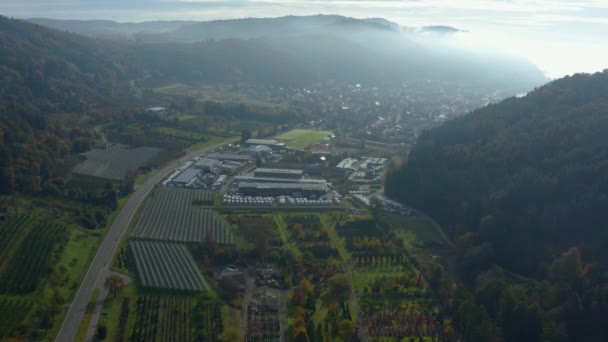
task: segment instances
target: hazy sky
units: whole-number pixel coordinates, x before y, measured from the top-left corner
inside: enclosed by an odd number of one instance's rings
[[[336,14],[357,17],[382,17],[406,26],[433,25],[448,25],[469,31],[463,38],[468,43],[487,44],[489,49],[497,45],[529,58],[550,76],[555,77],[580,71],[590,72],[608,68],[608,0],[377,0],[159,0],[0,0],[0,14],[21,18],[40,17],[66,19],[110,19],[120,21],[136,21],[176,19],[185,20],[205,20],[250,17],[272,17],[285,15]]]

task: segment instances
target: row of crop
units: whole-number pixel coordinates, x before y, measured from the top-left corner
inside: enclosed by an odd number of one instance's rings
[[[117,331],[115,338],[115,341],[118,342],[123,341],[126,331],[128,321],[130,305],[130,298],[124,297],[122,302],[120,314]]]
[[[371,220],[362,220],[348,221],[344,223],[341,223],[336,226],[336,231],[347,240],[357,236],[360,237],[362,236],[382,238],[386,235],[384,231],[378,227],[375,221],[370,219]]]
[[[390,240],[384,238],[363,236],[352,236],[346,240],[346,247],[350,250],[355,254],[362,255],[387,255],[394,254],[398,251],[398,247]]]
[[[137,298],[136,307],[136,323],[130,341],[183,341],[187,342],[192,340],[192,305],[189,299],[185,298],[150,296],[146,296]]]
[[[169,243],[134,240],[130,242],[130,246],[139,278],[143,286],[149,287],[193,291],[201,291],[209,288],[202,275],[198,269],[191,255],[183,245]]]
[[[11,336],[15,336],[19,327],[28,314],[32,307],[31,303],[24,300],[10,299],[2,298],[0,301],[0,340]]]
[[[191,302],[187,299],[170,297],[172,298],[163,298],[160,303],[159,321],[158,340],[161,341],[190,341],[192,338],[192,330],[191,326],[192,308]]]
[[[293,215],[291,216],[285,216],[283,217],[288,226],[292,226],[296,224],[300,224],[306,229],[318,231],[322,225],[319,215]]]
[[[278,309],[276,306],[260,304],[250,304],[247,308],[247,325],[245,341],[249,342],[258,341],[280,341],[280,323]]]
[[[136,342],[139,341],[154,341],[157,334],[157,329],[160,301],[160,297],[141,297],[137,299],[136,306],[136,323],[130,340]]]
[[[134,237],[167,241],[188,242],[202,242],[209,233],[218,244],[234,244],[235,240],[233,235],[228,229],[227,223],[211,210],[194,208],[193,203],[206,203],[213,200],[213,193],[204,191],[183,189],[162,188],[155,191],[154,195],[149,200],[145,207],[144,212],[134,231]]]
[[[40,223],[33,228],[24,239],[19,246],[14,256],[0,276],[0,291],[7,293],[27,293],[35,290],[40,280],[49,274],[51,270],[51,256],[54,249],[58,243],[65,244],[67,241],[67,230],[63,225],[44,223]]]
[[[221,304],[217,302],[210,302],[199,300],[194,308],[193,317],[195,332],[195,340],[200,341],[216,341],[222,332],[223,330],[223,323],[221,311]]]
[[[355,255],[352,260],[354,269],[358,271],[380,271],[385,273],[394,272],[413,271],[414,267],[411,265],[410,260],[405,254],[391,254],[387,255]]]
[[[31,227],[31,219],[25,216],[21,216],[4,223],[0,227],[0,270],[2,265],[7,260],[7,255],[12,249],[18,241],[20,236],[28,232]]]
[[[386,337],[395,338],[400,341],[405,338],[429,338],[433,340],[441,337],[443,333],[443,323],[444,319],[440,313],[439,309],[429,300],[413,300],[405,302],[394,301],[380,303],[367,299],[364,296],[360,305],[361,311],[361,318],[365,323],[368,335],[371,337]]]

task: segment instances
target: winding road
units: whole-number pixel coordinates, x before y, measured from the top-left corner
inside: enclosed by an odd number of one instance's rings
[[[164,167],[155,173],[143,184],[138,187],[113,222],[98,250],[82,282],[69,307],[67,314],[56,338],[57,342],[74,341],[94,289],[103,285],[104,280],[110,272],[113,258],[136,212],[145,198],[155,187],[159,183],[179,166],[186,161],[215,149],[223,145],[239,141],[240,137],[232,137],[221,142],[197,151],[189,151],[186,155]]]

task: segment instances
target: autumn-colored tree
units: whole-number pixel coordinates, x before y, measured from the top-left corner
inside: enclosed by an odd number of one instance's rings
[[[125,286],[125,283],[123,278],[118,275],[112,275],[108,277],[104,283],[104,286],[107,291],[112,294],[113,297],[116,297],[117,292],[123,287]]]

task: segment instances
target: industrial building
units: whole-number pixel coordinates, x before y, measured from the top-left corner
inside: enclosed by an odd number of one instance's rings
[[[251,138],[253,139],[249,139],[243,144],[246,146],[251,146],[262,145],[267,146],[274,150],[280,150],[285,149],[285,144],[271,139],[255,139]]]
[[[244,165],[243,163],[230,161],[226,161],[221,164],[220,169],[221,173],[232,175],[237,173]]]
[[[281,178],[286,178],[297,179],[302,178],[304,174],[303,170],[280,169],[262,168],[257,168],[254,172],[254,177]]]
[[[202,158],[200,159],[193,164],[194,168],[199,169],[205,172],[210,172],[212,171],[219,166],[219,160],[215,159],[206,158]]]
[[[226,175],[220,175],[212,185],[213,190],[214,189],[217,189],[224,185],[226,183],[227,177]]]
[[[233,161],[245,163],[249,162],[253,160],[252,156],[239,154],[231,153],[213,153],[208,155],[207,154],[207,158],[212,159]]]
[[[254,182],[256,183],[241,182],[238,187],[239,189],[239,193],[249,196],[288,196],[295,195],[309,197],[318,197],[324,195],[328,192],[328,186],[325,184],[313,184],[291,183],[264,183]]]
[[[319,179],[303,178],[298,179],[292,178],[276,178],[262,177],[240,176],[236,176],[232,179],[234,183],[247,182],[272,183],[292,183],[315,184],[327,184],[327,181],[323,179]]]
[[[187,168],[178,175],[175,178],[171,179],[169,183],[176,186],[188,186],[190,185],[197,180],[198,175],[202,172],[201,171],[200,169],[191,168]]]
[[[271,153],[272,152],[272,148],[268,146],[264,145],[254,145],[256,146],[251,146],[247,149],[246,153],[256,158],[263,157]]]

